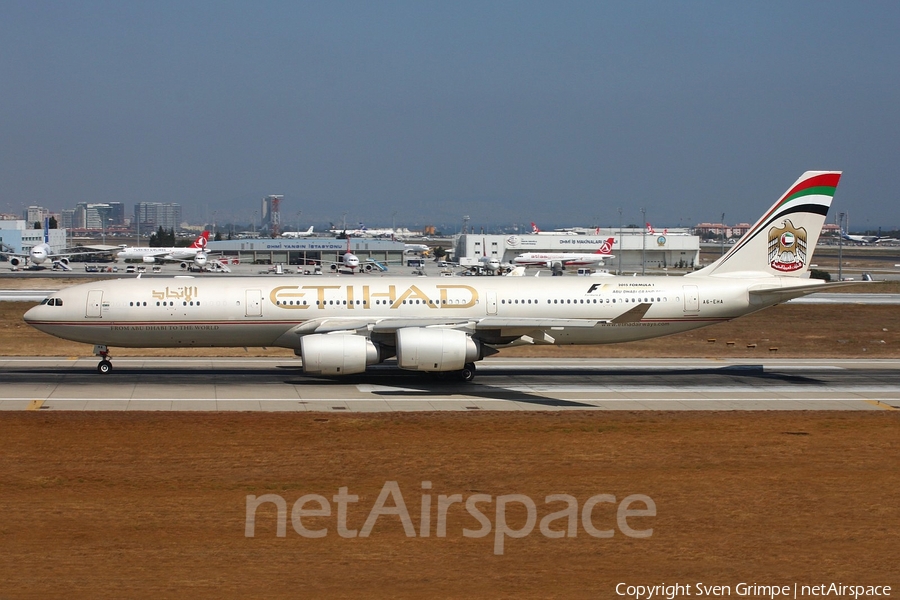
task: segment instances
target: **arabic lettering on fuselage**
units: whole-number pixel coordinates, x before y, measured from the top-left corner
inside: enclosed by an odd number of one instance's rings
[[[196,286],[186,286],[175,288],[171,288],[168,286],[163,290],[152,290],[152,296],[158,300],[169,299],[176,299],[190,301],[198,296],[198,291]]]

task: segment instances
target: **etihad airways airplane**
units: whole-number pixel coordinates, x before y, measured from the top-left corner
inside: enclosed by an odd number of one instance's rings
[[[126,247],[117,253],[117,257],[123,259],[141,259],[144,263],[188,261],[193,261],[197,266],[202,267],[208,263],[208,256],[206,248],[210,231],[204,231],[189,247],[142,247],[136,246]]]
[[[642,277],[569,278],[499,277],[467,279],[388,277],[374,279],[244,278],[143,278],[95,281],[61,290],[26,312],[25,321],[39,330],[66,339],[93,344],[100,373],[111,372],[110,347],[220,347],[271,346],[291,348],[301,357],[304,371],[310,375],[338,376],[364,372],[366,367],[396,355],[398,368],[416,371],[453,373],[463,381],[474,379],[476,362],[506,347],[534,344],[570,345],[624,342],[673,334],[731,320],[799,296],[827,289],[826,282],[807,278],[810,261],[841,173],[805,172],[725,255],[704,269],[683,277],[650,276]]]
[[[614,243],[615,237],[610,237],[593,253],[557,252],[529,252],[518,255],[512,260],[517,265],[537,265],[551,267],[558,264],[568,266],[582,266],[600,264],[606,259],[614,256],[610,252]]]

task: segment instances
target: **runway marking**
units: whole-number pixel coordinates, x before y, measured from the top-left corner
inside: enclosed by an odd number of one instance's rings
[[[883,410],[894,411],[900,410],[896,407],[877,400],[864,400],[868,403],[879,408],[882,408]]]
[[[26,410],[37,410],[41,409],[45,401],[41,400],[33,399],[29,403]]]

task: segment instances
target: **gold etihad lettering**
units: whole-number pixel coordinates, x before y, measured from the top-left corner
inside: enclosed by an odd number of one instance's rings
[[[435,285],[438,295],[438,299],[431,298],[416,285],[411,285],[398,295],[396,285],[388,285],[380,291],[374,291],[371,285],[362,285],[362,310],[371,310],[373,300],[385,300],[384,304],[389,305],[390,309],[397,309],[406,301],[420,300],[426,307],[433,309],[453,309],[468,308],[477,304],[479,297],[477,290],[471,286],[461,284]],[[269,296],[270,302],[278,308],[291,309],[307,309],[312,307],[311,303],[302,304],[300,300],[305,298],[308,292],[314,292],[317,309],[325,310],[327,302],[327,290],[343,290],[342,299],[346,299],[348,308],[355,308],[356,291],[354,285],[305,285],[303,286],[280,286],[272,289]]]

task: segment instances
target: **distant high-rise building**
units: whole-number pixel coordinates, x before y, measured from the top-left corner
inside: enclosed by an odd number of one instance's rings
[[[81,202],[76,204],[73,217],[73,227],[94,230],[102,230],[111,226],[120,224],[113,220],[118,210],[122,212],[121,217],[117,217],[122,223],[124,214],[121,203],[93,203]]]
[[[43,207],[39,206],[30,206],[25,210],[24,217],[29,226],[33,225],[35,223],[43,223],[44,217],[49,215],[49,211]]]
[[[65,229],[71,229],[75,227],[74,223],[75,221],[75,209],[63,209],[60,214],[60,220],[59,227]]]
[[[115,226],[125,226],[125,205],[121,202],[109,202],[108,204],[110,208],[108,225]]]
[[[149,235],[160,227],[162,227],[167,230],[176,230],[180,227],[182,211],[180,204],[174,203],[140,202],[135,205],[134,220],[135,228],[139,227],[141,232]]]

